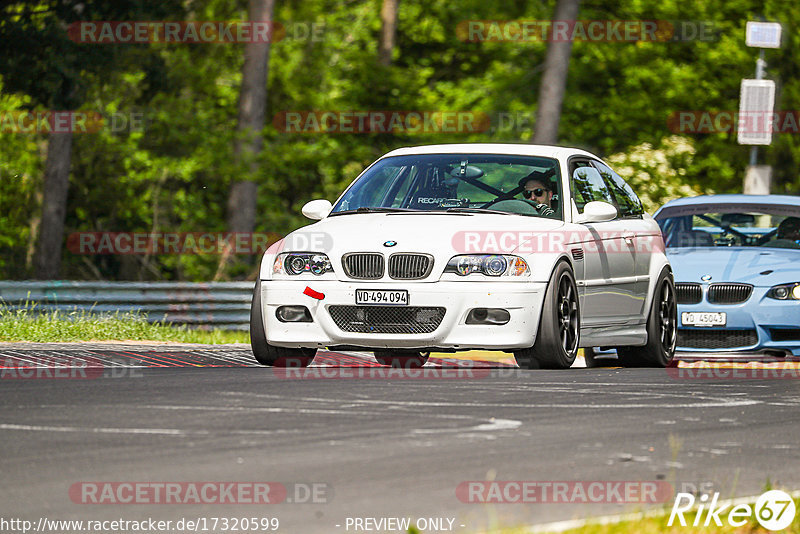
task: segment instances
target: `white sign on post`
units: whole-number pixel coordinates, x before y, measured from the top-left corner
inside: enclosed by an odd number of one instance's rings
[[[737,128],[737,139],[739,144],[746,145],[770,145],[772,140],[774,103],[775,99],[775,83],[771,80],[752,80],[744,79],[741,83],[739,112]]]
[[[750,47],[765,48],[780,48],[781,34],[781,25],[778,23],[759,22],[749,21],[746,25],[746,45]]]

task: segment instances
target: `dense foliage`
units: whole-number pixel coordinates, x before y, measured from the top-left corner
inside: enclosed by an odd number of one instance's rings
[[[259,232],[285,233],[308,222],[298,212],[307,200],[323,197],[332,200],[367,164],[389,149],[405,145],[454,142],[529,142],[547,43],[507,41],[468,42],[458,30],[464,20],[550,19],[555,2],[516,1],[496,3],[474,0],[400,0],[397,41],[390,67],[378,64],[381,0],[277,0],[274,17],[286,34],[272,45],[268,88],[267,124],[258,181]],[[96,112],[128,120],[128,125],[74,136],[65,232],[224,232],[225,202],[231,183],[251,171],[232,157],[244,45],[163,43],[100,45],[76,43],[59,34],[71,20],[165,20],[229,21],[246,19],[246,0],[195,0],[186,2],[111,3],[120,13],[109,13],[105,2],[82,1],[83,12],[61,12],[76,1],[39,2],[43,9],[25,11],[14,2],[1,1],[0,112],[72,108]],[[667,198],[703,192],[740,192],[750,149],[737,145],[735,132],[699,134],[672,131],[670,117],[681,110],[737,111],[741,78],[752,78],[757,51],[744,45],[745,22],[762,18],[783,23],[783,47],[766,51],[767,76],[778,83],[777,110],[800,110],[800,4],[792,0],[711,0],[697,4],[669,0],[624,0],[616,3],[582,2],[580,20],[645,20],[702,22],[712,30],[706,40],[615,42],[578,41],[574,44],[560,129],[560,144],[584,147],[607,159],[638,189],[651,212]],[[41,210],[41,189],[48,134],[11,133],[0,124],[0,278],[28,279]],[[243,255],[220,274],[216,255],[91,255],[70,253],[65,243],[61,277],[71,279],[139,279],[198,280],[254,277],[256,257]],[[286,133],[280,126],[281,113],[311,111],[469,111],[490,119],[478,132]],[[760,162],[774,165],[773,192],[799,192],[800,135],[776,134],[772,146],[760,149]],[[76,81],[69,91],[53,83],[52,68]],[[143,122],[130,128],[131,116]]]

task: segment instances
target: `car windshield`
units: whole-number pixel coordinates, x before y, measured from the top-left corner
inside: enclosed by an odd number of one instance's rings
[[[696,211],[671,217],[658,218],[667,248],[737,246],[751,247],[800,249],[800,210],[784,206],[774,209],[765,206],[757,209],[748,208],[737,211],[732,209],[703,211]],[[797,216],[789,215],[794,211],[798,211]]]
[[[559,204],[561,180],[557,160],[549,158],[524,156],[498,155],[448,154],[401,156],[386,158],[375,164],[354,183],[332,209],[331,215],[375,211],[445,211],[458,212],[491,211],[561,219],[561,210]],[[549,206],[549,210],[541,210],[540,203]]]

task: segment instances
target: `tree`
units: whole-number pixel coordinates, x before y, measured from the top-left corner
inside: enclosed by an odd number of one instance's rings
[[[552,39],[548,46],[544,72],[540,87],[533,140],[534,144],[556,144],[558,140],[558,129],[565,90],[572,46],[572,38],[562,41]],[[579,8],[579,0],[558,0],[554,16],[554,22],[576,21]]]
[[[392,61],[392,54],[395,46],[398,10],[398,0],[383,0],[381,15],[382,26],[381,27],[381,34],[379,46],[379,63],[385,66],[390,66]]]
[[[242,72],[242,82],[238,107],[237,137],[234,144],[234,157],[240,161],[245,160],[251,174],[247,180],[238,181],[232,186],[228,204],[228,224],[231,232],[248,232],[253,230],[255,223],[255,213],[257,186],[253,178],[259,170],[256,160],[263,147],[263,138],[261,134],[265,124],[265,119],[267,92],[267,80],[269,68],[270,42],[250,42],[246,44]],[[254,22],[271,21],[274,4],[274,0],[249,0],[249,21]]]
[[[96,77],[106,77],[115,70],[124,67],[123,57],[132,50],[133,46],[93,45],[71,41],[68,31],[69,24],[85,20],[134,20],[143,16],[140,7],[133,1],[118,1],[110,4],[102,1],[64,0],[47,0],[33,4],[26,2],[7,2],[0,5],[0,72],[5,90],[29,96],[31,108],[42,107],[51,111],[77,110],[84,101],[88,87]],[[49,133],[44,173],[42,214],[34,261],[34,276],[41,279],[57,278],[60,270],[64,238],[64,223],[66,214],[72,151],[72,132]],[[154,13],[157,17],[170,12],[171,2],[157,4]]]
[[[49,134],[46,160],[45,164],[42,213],[39,238],[34,259],[35,276],[39,279],[53,279],[58,278],[60,270],[69,181],[71,161],[72,133],[68,132]]]
[[[227,214],[228,228],[229,232],[253,232],[256,220],[257,195],[258,189],[256,179],[259,169],[258,159],[263,147],[262,129],[264,129],[267,97],[267,82],[269,69],[270,39],[265,42],[250,41],[245,45],[244,62],[242,69],[242,82],[238,107],[237,135],[234,145],[234,160],[248,168],[245,179],[235,181],[231,187],[227,204]],[[249,22],[267,22],[272,25],[274,0],[249,0]],[[225,248],[215,278],[219,279],[232,254],[230,247]],[[273,28],[269,36],[276,35]]]

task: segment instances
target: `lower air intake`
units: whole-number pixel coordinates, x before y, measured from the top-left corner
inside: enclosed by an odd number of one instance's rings
[[[715,329],[711,330],[699,329],[678,329],[677,347],[704,349],[720,349],[744,347],[752,346],[757,344],[758,340],[756,331],[751,329],[747,330],[723,330]]]
[[[337,327],[346,332],[369,333],[416,334],[431,333],[440,325],[445,314],[445,307],[356,306],[342,305],[331,305],[328,310]]]

